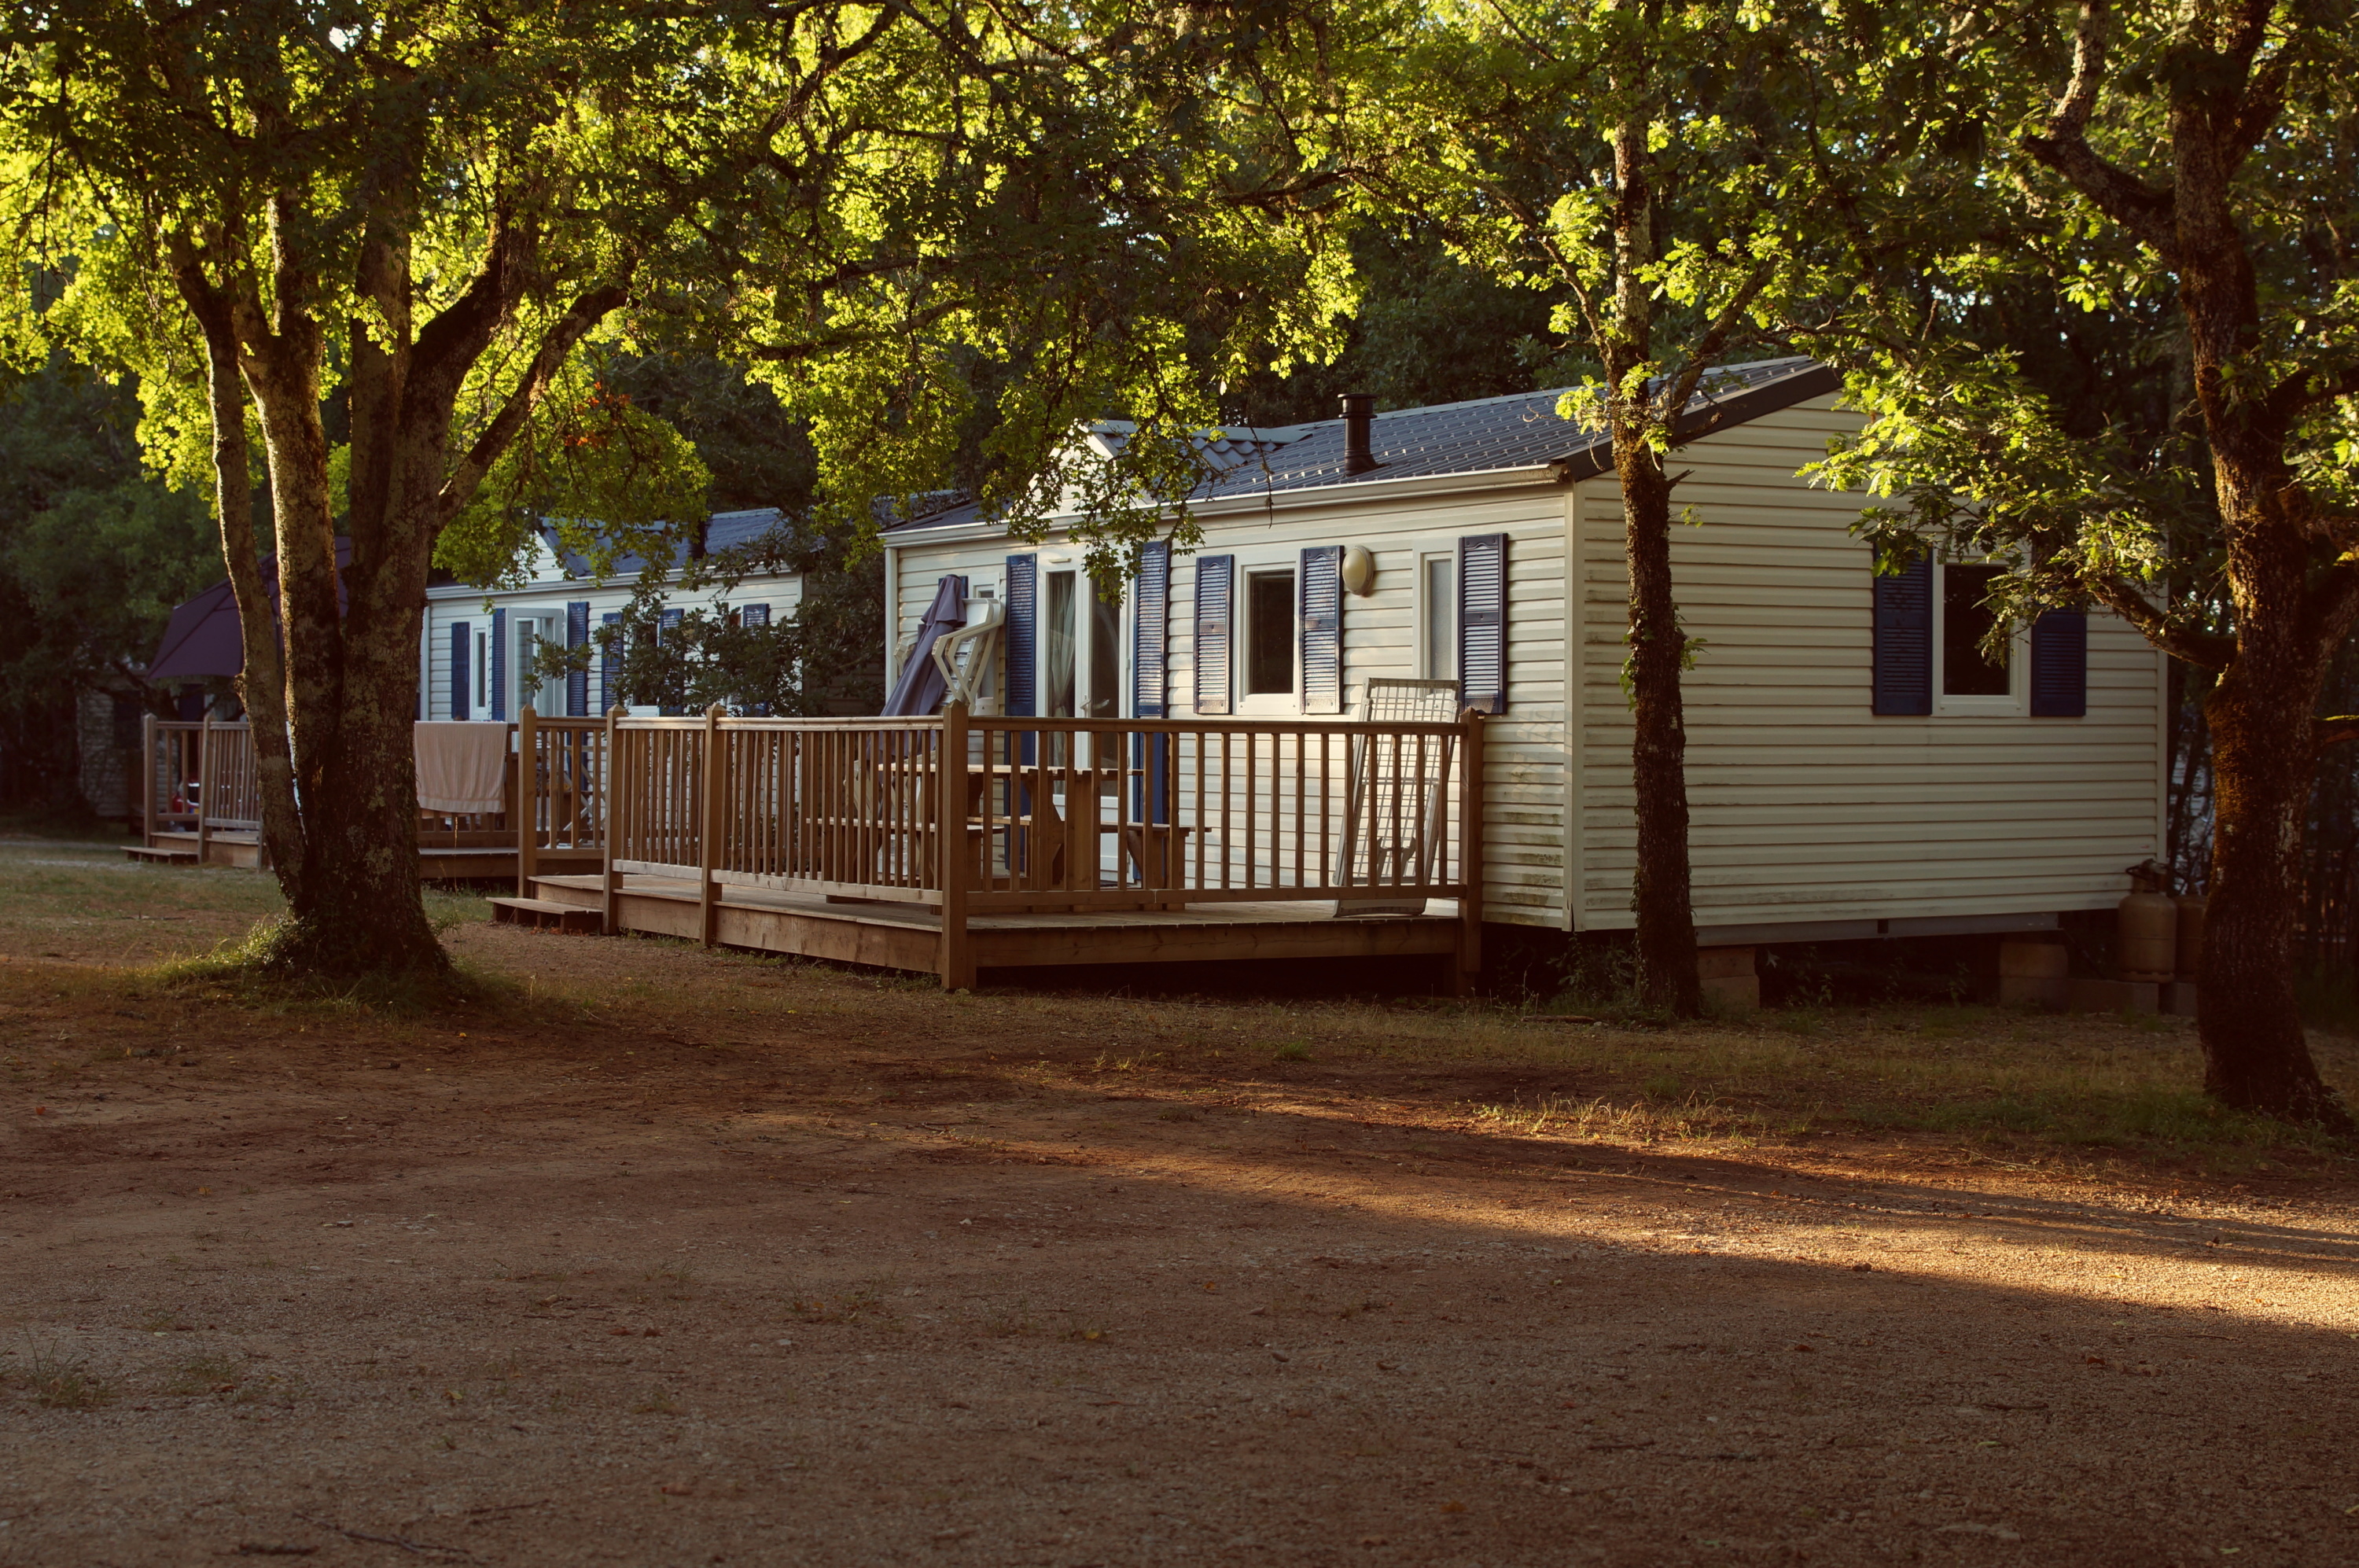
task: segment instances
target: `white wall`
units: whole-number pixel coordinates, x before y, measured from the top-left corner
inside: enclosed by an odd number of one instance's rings
[[[2110,906],[2127,887],[2121,869],[2158,851],[2162,792],[2161,659],[2117,618],[2091,616],[2087,717],[1878,717],[1872,713],[1872,555],[1849,531],[1862,499],[1821,491],[1794,474],[1857,421],[1825,397],[1739,426],[1681,450],[1677,500],[1701,526],[1674,528],[1674,567],[1686,629],[1706,640],[1686,687],[1697,920],[1704,928],[2035,914]],[[1370,675],[1419,676],[1420,560],[1471,534],[1508,534],[1508,707],[1487,726],[1485,914],[1505,922],[1584,929],[1626,929],[1634,830],[1628,708],[1620,688],[1626,600],[1617,489],[1610,476],[1571,486],[1538,481],[1387,499],[1381,485],[1281,499],[1276,510],[1202,515],[1206,554],[1234,554],[1240,578],[1255,565],[1293,563],[1305,545],[1366,545],[1377,561],[1374,593],[1344,597],[1343,639],[1347,719]],[[894,643],[908,641],[945,572],[1003,590],[1006,539],[905,536],[898,541]],[[1192,715],[1194,559],[1173,561],[1168,648],[1170,714]],[[1567,768],[1567,734],[1577,735],[1582,766]],[[1574,712],[1566,708],[1568,674],[1578,665]],[[1567,821],[1582,824],[1568,856]]]
[[[473,631],[490,632],[493,609],[507,611],[509,648],[505,662],[508,688],[504,716],[512,723],[517,715],[515,616],[549,615],[562,623],[568,604],[588,601],[593,637],[605,614],[623,611],[630,601],[630,580],[597,584],[557,578],[550,574],[522,590],[488,592],[464,587],[434,588],[428,592],[425,645],[421,651],[425,718],[489,718],[489,705],[454,715],[451,703],[451,626],[466,622]],[[792,615],[800,603],[801,584],[799,575],[749,577],[727,596],[733,608],[766,603],[774,624]],[[683,609],[710,607],[715,596],[710,591],[674,595],[669,604]],[[599,670],[593,659],[588,701],[594,714],[599,700]]]
[[[1685,630],[1706,643],[1684,685],[1696,917],[1702,927],[1997,915],[2110,907],[2128,887],[2121,871],[2160,848],[2162,701],[2161,658],[2115,616],[2090,616],[2088,716],[1876,716],[1872,711],[1872,570],[1869,548],[1849,532],[1862,500],[1809,486],[1792,473],[1858,423],[1826,397],[1747,423],[1681,450],[1673,467],[1691,471],[1674,496],[1702,526],[1673,528],[1674,567]],[[1619,687],[1627,591],[1617,493],[1610,478],[1579,485],[1582,768],[1575,783],[1585,833],[1574,873],[1576,920],[1585,929],[1627,928],[1635,844],[1628,708]]]

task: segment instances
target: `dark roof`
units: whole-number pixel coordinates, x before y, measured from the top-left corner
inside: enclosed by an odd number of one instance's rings
[[[1372,421],[1371,446],[1377,466],[1353,475],[1344,472],[1344,423],[1340,418],[1281,429],[1228,429],[1204,449],[1224,470],[1195,495],[1200,501],[1393,480],[1552,466],[1569,482],[1612,471],[1608,437],[1561,418],[1556,408],[1565,391],[1558,389],[1380,413]],[[1808,358],[1795,357],[1724,366],[1711,372],[1679,424],[1681,440],[1692,440],[1838,389],[1835,373]],[[892,531],[947,528],[978,520],[980,508],[971,503],[895,525]],[[1101,448],[1117,447],[1128,427],[1110,425],[1092,434]]]
[[[777,506],[714,513],[707,523],[703,548],[707,554],[755,543],[778,528],[784,521],[784,514]]]
[[[705,527],[702,553],[707,554],[753,544],[777,528],[784,521],[784,514],[776,506],[712,513]],[[587,580],[596,575],[589,560],[563,547],[555,526],[544,526],[543,538],[569,580]],[[610,577],[628,576],[645,570],[646,559],[633,552],[617,556],[606,575]]]

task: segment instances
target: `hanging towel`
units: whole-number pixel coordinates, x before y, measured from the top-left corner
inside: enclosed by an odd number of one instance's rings
[[[506,770],[509,749],[509,726],[502,723],[462,722],[419,722],[413,726],[419,807],[426,810],[459,813],[488,813],[504,811]]]

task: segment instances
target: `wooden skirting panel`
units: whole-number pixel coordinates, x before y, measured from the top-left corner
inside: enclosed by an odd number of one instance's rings
[[[1456,952],[1460,923],[1450,916],[1343,919],[1270,906],[1250,909],[1229,904],[1191,912],[976,916],[968,928],[975,964],[985,968],[1282,959],[1444,955]],[[715,913],[715,941],[724,945],[921,973],[936,972],[941,959],[939,917],[902,904],[779,906],[777,894],[761,902],[723,900]],[[616,905],[620,930],[699,941],[701,911],[689,884],[674,880],[661,888],[625,887]],[[599,878],[579,875],[535,878],[532,892],[538,898],[584,909],[603,907]]]
[[[1455,952],[1458,924],[1452,920],[1421,918],[1399,920],[1243,920],[1200,924],[1074,925],[1016,931],[973,928],[971,938],[978,967],[996,967],[1441,954]]]

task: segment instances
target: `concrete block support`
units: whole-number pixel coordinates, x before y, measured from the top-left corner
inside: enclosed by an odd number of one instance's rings
[[[1998,1000],[2003,1005],[2033,1006],[2060,1009],[2070,1005],[2069,952],[2060,942],[2028,939],[2000,943]]]
[[[1754,947],[1701,948],[1698,953],[1698,975],[1706,1003],[1722,1007],[1753,1009],[1760,1006],[1760,989]]]

